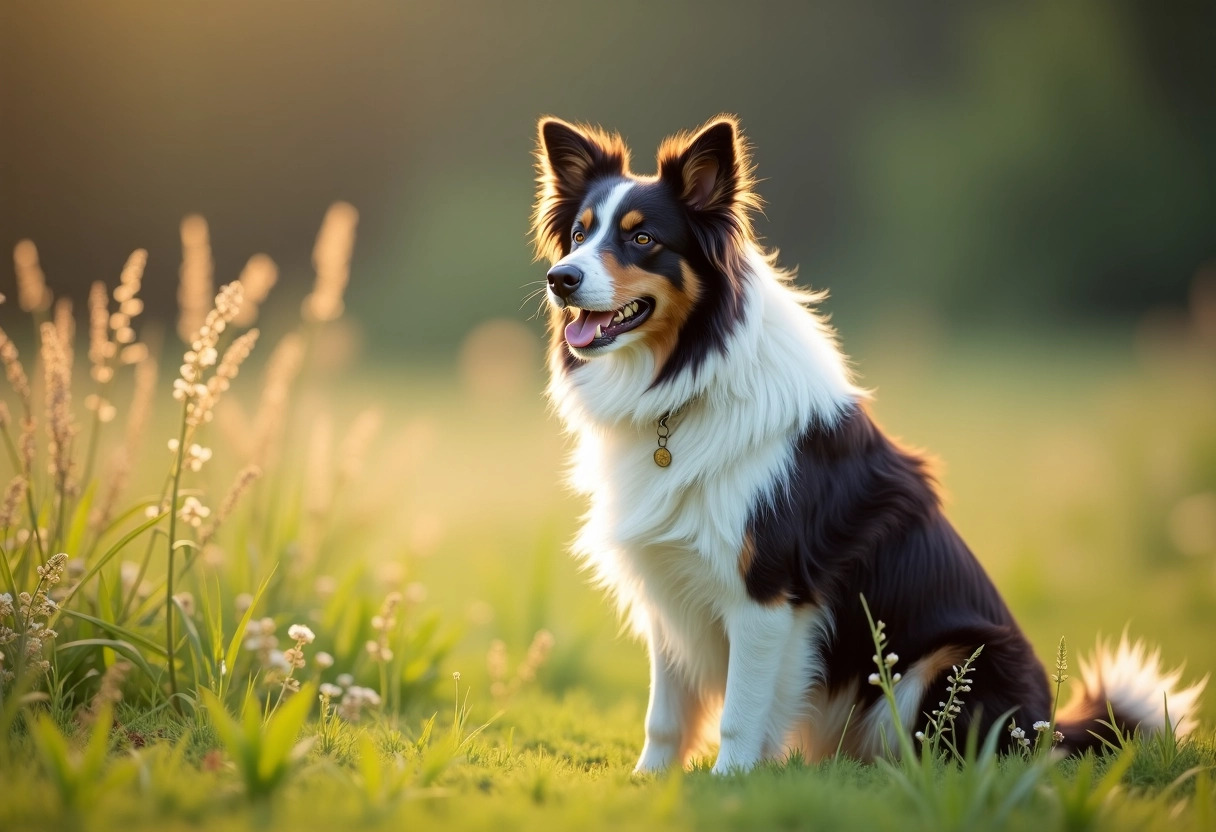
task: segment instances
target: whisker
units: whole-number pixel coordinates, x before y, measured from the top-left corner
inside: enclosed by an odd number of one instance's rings
[[[542,295],[545,290],[542,288],[529,293],[521,302],[517,311],[522,311],[524,306],[530,301]]]

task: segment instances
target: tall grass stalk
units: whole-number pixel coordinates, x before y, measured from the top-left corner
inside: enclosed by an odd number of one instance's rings
[[[189,422],[189,403],[183,406],[178,442],[178,446],[173,465],[173,477],[169,507],[169,521],[165,605],[166,627],[166,645],[170,694],[174,707],[180,711],[180,703],[177,698],[178,694],[176,672],[174,622],[175,618],[173,598],[174,592],[176,537],[177,520],[179,512],[178,503]]]

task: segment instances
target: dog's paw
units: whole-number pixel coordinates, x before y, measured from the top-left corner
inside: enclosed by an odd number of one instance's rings
[[[662,773],[670,767],[673,755],[647,745],[644,749],[633,771],[633,775],[645,775]]]
[[[720,753],[711,771],[714,776],[726,776],[745,773],[751,770],[760,761],[739,758],[728,754]]]

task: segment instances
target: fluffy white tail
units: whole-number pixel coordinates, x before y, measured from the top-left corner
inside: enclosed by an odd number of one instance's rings
[[[1090,731],[1110,738],[1110,730],[1099,723],[1109,720],[1107,702],[1121,732],[1131,731],[1138,727],[1145,733],[1163,731],[1170,725],[1175,735],[1181,738],[1191,733],[1196,727],[1199,701],[1208,680],[1207,676],[1187,687],[1181,687],[1183,666],[1163,671],[1159,647],[1151,650],[1141,639],[1130,643],[1125,630],[1116,647],[1099,638],[1093,655],[1078,659],[1081,687],[1060,713],[1057,721],[1068,745],[1076,752],[1095,746],[1099,743]]]

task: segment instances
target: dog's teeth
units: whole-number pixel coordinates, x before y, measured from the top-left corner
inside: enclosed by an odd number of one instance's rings
[[[624,312],[617,312],[612,321],[613,324],[618,323],[622,321],[624,317]]]
[[[635,302],[631,302],[629,309],[629,314],[632,315],[636,314],[638,310],[638,304]]]
[[[599,338],[603,336],[602,327],[597,325],[595,332],[595,338]]]

